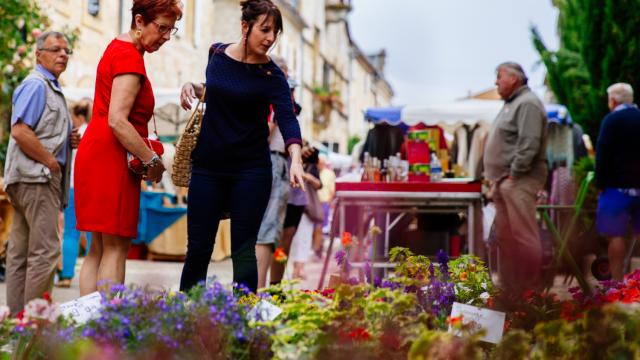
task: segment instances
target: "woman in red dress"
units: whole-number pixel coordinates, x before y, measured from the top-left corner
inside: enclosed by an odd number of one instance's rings
[[[181,16],[181,3],[177,0],[135,0],[133,4],[131,30],[120,35],[109,44],[98,64],[92,121],[87,128],[78,150],[75,167],[75,201],[78,231],[92,231],[92,244],[80,272],[80,294],[84,295],[96,291],[99,285],[124,284],[126,258],[131,240],[137,236],[141,176],[129,171],[127,164],[127,152],[141,159],[145,167],[144,179],[157,182],[161,179],[164,168],[158,155],[146,146],[143,138],[148,136],[147,124],[153,115],[154,107],[153,91],[145,69],[143,56],[145,52],[156,52],[176,32],[175,23]]]

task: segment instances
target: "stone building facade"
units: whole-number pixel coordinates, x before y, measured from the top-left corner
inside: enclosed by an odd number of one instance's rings
[[[346,153],[349,138],[353,136],[363,137],[368,127],[363,118],[363,111],[368,107],[390,105],[394,92],[384,77],[384,69],[359,49],[349,31],[348,14],[352,7],[348,0],[273,0],[282,11],[285,30],[272,51],[288,60],[291,75],[299,84],[294,95],[303,108],[300,119],[303,136],[307,139],[325,143],[333,150]],[[188,115],[177,106],[180,86],[187,81],[203,81],[209,45],[215,42],[237,42],[240,38],[240,9],[238,0],[182,0],[185,14],[178,25],[179,32],[156,53],[145,55],[146,67],[156,95],[156,115],[160,135],[175,135],[179,133]],[[97,64],[106,45],[120,33],[129,30],[131,19],[130,11],[132,0],[42,0],[42,6],[51,19],[53,28],[59,29],[66,25],[80,29],[80,36],[67,70],[61,78],[67,96],[71,101],[93,96]]]

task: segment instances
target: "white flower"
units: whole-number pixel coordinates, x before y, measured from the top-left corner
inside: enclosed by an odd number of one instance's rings
[[[479,298],[485,300],[485,301],[490,298],[490,294],[488,292],[484,292],[479,295]]]
[[[57,305],[51,304],[46,300],[42,299],[34,299],[29,302],[25,307],[24,315],[25,319],[34,320],[46,320],[52,322],[56,321],[61,314],[61,312]]]
[[[487,283],[485,282],[484,281],[481,285],[482,289],[487,290]]]
[[[10,309],[6,306],[0,306],[0,322],[2,322],[10,317]]]
[[[11,64],[7,64],[4,69],[4,72],[8,74],[9,74],[13,73],[14,69],[13,65]]]

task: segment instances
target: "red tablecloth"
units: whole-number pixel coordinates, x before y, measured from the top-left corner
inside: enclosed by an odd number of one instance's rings
[[[344,182],[336,182],[336,191],[382,191],[405,192],[473,192],[477,193],[481,192],[481,185],[479,182],[465,183],[430,182]]]

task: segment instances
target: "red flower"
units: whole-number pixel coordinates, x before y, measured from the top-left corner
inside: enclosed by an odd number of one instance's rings
[[[494,303],[493,297],[489,297],[486,302],[486,307],[488,308],[492,308],[493,306],[493,301]]]
[[[366,328],[360,327],[352,328],[345,331],[339,331],[338,333],[340,341],[343,342],[364,341],[369,340],[371,336]]]
[[[371,336],[368,332],[366,328],[359,327],[354,329],[350,332],[348,333],[348,337],[353,340],[358,341],[364,341],[369,340]]]
[[[577,304],[570,301],[566,301],[562,303],[560,317],[567,321],[574,321],[579,319],[583,317],[584,313],[583,311],[579,311]]]
[[[531,300],[536,294],[534,290],[526,290],[522,295],[523,299],[529,301],[527,300]]]
[[[50,303],[52,303],[52,300],[50,294],[48,292],[44,292],[43,296],[41,297],[45,300]]]
[[[602,295],[601,294],[601,299],[603,302],[610,303],[618,301],[621,299],[621,291],[619,290],[612,290],[606,294]]]
[[[503,332],[505,332],[509,330],[510,328],[510,322],[509,320],[505,320],[503,327]]]
[[[621,301],[624,303],[627,303],[640,302],[640,290],[637,288],[631,288],[625,291],[624,290],[624,295]]]
[[[352,240],[352,236],[350,232],[344,232],[342,235],[342,240],[341,240],[343,247],[349,247],[351,244]]]
[[[335,289],[331,288],[327,288],[323,290],[322,289],[321,295],[328,298],[332,299],[333,297],[334,292],[335,294]]]

